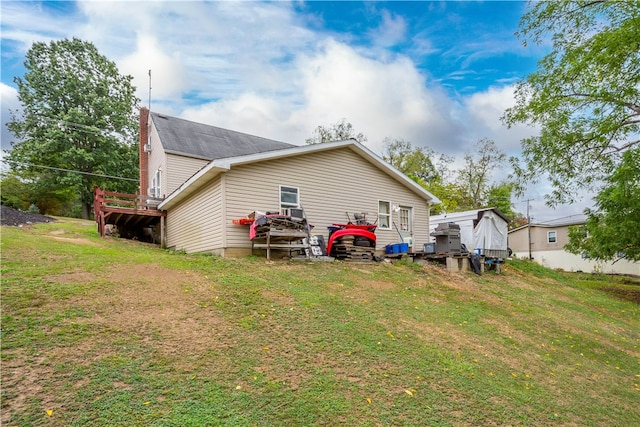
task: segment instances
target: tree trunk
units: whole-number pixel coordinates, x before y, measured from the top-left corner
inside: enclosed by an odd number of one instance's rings
[[[90,204],[84,202],[83,201],[81,205],[82,207],[82,219],[91,219],[91,214],[92,206],[90,206]]]

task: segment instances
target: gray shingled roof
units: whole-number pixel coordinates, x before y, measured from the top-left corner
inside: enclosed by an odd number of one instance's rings
[[[586,222],[587,218],[586,214],[575,214],[573,215],[567,216],[560,218],[549,220],[539,223],[532,223],[532,225],[541,226],[546,226],[550,227],[563,226],[583,224]]]
[[[152,119],[158,132],[163,147],[166,152],[210,160],[253,154],[295,147],[294,145],[234,131],[151,112]]]

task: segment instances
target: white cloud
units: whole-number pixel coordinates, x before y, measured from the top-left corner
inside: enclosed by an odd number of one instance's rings
[[[486,137],[495,141],[497,145],[509,155],[517,155],[520,151],[520,140],[538,133],[538,128],[519,124],[509,128],[502,124],[501,118],[506,109],[515,105],[514,86],[504,86],[502,87],[491,87],[487,90],[470,95],[464,99],[464,109],[468,115],[467,119],[468,127],[471,136],[476,139]]]
[[[290,64],[297,52],[311,45],[316,35],[304,27],[302,19],[295,12],[289,2],[129,2],[117,3],[95,2],[80,2],[87,20],[82,31],[107,57],[115,59],[122,69],[134,76],[134,84],[140,88],[148,88],[148,69],[152,69],[152,96],[160,102],[171,100],[176,104],[188,105],[241,96],[245,92],[271,92],[272,96],[289,92],[288,86],[292,76],[288,75]]]
[[[21,105],[18,99],[18,94],[16,89],[0,82],[0,102],[1,106],[0,113],[1,121],[2,125],[1,130],[1,147],[3,150],[11,148],[11,142],[15,140],[15,136],[7,128],[5,124],[11,120],[10,111],[20,111]]]
[[[320,53],[313,57],[301,58],[305,96],[307,107],[303,114],[314,119],[316,124],[332,124],[345,117],[356,129],[369,137],[369,146],[375,151],[380,152],[382,140],[386,136],[411,140],[415,145],[430,146],[437,150],[443,148],[456,137],[451,111],[457,107],[439,90],[428,90],[425,86],[424,76],[420,75],[413,63],[404,57],[397,57],[394,61],[381,62],[363,57],[347,46],[328,39]]]
[[[3,60],[9,55],[18,55],[22,57],[35,41],[49,41],[65,37],[74,26],[75,19],[70,16],[59,16],[54,19],[44,12],[40,2],[19,2],[4,1],[1,3],[2,25]],[[7,43],[13,46],[13,50],[7,48]]]
[[[456,117],[458,106],[449,100],[443,92],[437,89],[429,90],[425,88],[424,78],[416,69],[413,63],[404,57],[399,57],[394,61],[385,63],[363,57],[350,47],[329,39],[322,43],[322,48],[314,54],[298,56],[295,68],[290,74],[298,77],[289,82],[292,91],[299,93],[295,97],[276,100],[271,98],[268,93],[246,92],[234,98],[187,109],[182,113],[185,118],[243,131],[296,144],[303,144],[318,125],[330,126],[344,118],[353,125],[355,130],[368,136],[367,146],[380,154],[382,148],[382,141],[385,137],[402,138],[410,141],[416,145],[431,147],[437,151],[452,152],[463,143]]]
[[[394,14],[386,10],[382,10],[380,14],[382,18],[381,24],[374,30],[370,31],[370,35],[373,40],[374,45],[382,47],[391,47],[404,40],[406,36],[407,25],[404,19],[400,16]]]
[[[139,34],[137,40],[137,46],[135,51],[118,61],[120,73],[131,75],[138,84],[138,91],[137,96],[142,99],[145,105],[148,98],[148,85],[139,84],[149,78],[148,70],[152,70],[151,75],[152,98],[157,97],[161,99],[172,98],[180,98],[183,92],[189,88],[184,61],[180,52],[168,53],[163,51],[155,38],[149,35]]]

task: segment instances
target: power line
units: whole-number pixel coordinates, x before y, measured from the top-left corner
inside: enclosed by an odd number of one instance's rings
[[[67,169],[33,164],[20,162],[9,160],[3,160],[4,162],[11,163],[16,165],[46,169],[51,170],[68,172],[99,177],[113,179],[125,180],[129,181],[133,181],[137,182],[140,179],[135,179],[102,174],[99,174],[74,170]]]
[[[126,133],[115,131],[109,131],[93,126],[86,125],[40,114],[34,114],[34,116],[48,122],[57,124],[62,130],[64,130],[63,126],[67,126],[67,127],[76,131],[82,132],[108,137],[118,135],[123,137],[127,137]]]

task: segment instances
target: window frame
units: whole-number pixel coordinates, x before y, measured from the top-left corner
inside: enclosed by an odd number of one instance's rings
[[[288,185],[279,185],[279,197],[280,209],[300,208],[300,191],[299,187]],[[296,198],[296,203],[288,202],[283,200],[283,189],[290,189],[295,190]],[[293,192],[285,192],[285,194],[293,194]]]
[[[162,172],[160,168],[158,168],[155,172],[151,180],[151,188],[154,189],[154,195],[153,197],[159,198],[162,193],[162,188],[161,179],[162,177],[161,172]],[[158,189],[157,194],[156,192],[156,188]]]
[[[556,244],[558,239],[557,238],[557,231],[555,230],[551,230],[553,231],[547,231],[547,243],[550,244]],[[551,237],[553,234],[553,240],[552,242]]]
[[[405,231],[411,234],[413,233],[413,207],[405,206],[398,206],[398,222],[400,231]],[[407,227],[405,230],[402,215],[403,211],[406,211],[407,221]]]
[[[390,201],[378,200],[378,214],[377,229],[382,230],[390,230],[392,221],[392,206]],[[380,208],[385,203],[387,207],[387,212],[382,212]],[[382,225],[382,219],[384,216],[387,220],[386,223],[386,227]]]

